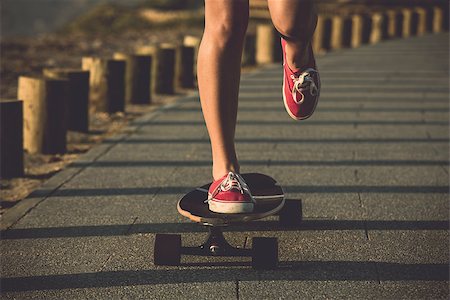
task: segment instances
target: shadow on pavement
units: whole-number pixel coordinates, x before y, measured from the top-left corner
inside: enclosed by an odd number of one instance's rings
[[[283,185],[285,193],[300,193],[304,194],[317,193],[323,194],[324,193],[406,193],[410,194],[417,193],[427,194],[432,193],[445,194],[449,192],[449,185],[433,186],[403,185],[381,186],[373,185],[338,185],[334,186],[324,185]],[[67,197],[69,202],[71,200],[76,200],[81,197],[110,196],[110,197],[119,196],[129,196],[146,195],[150,197],[156,194],[161,195],[172,195],[177,198],[191,190],[193,187],[174,186],[169,187],[127,188],[88,188],[62,189],[54,191],[46,189],[37,190],[33,193],[32,197],[44,197],[51,193],[53,197]]]
[[[136,223],[138,224],[79,226],[11,229],[1,232],[2,240],[27,239],[52,238],[71,237],[104,236],[120,236],[132,234],[178,233],[188,233],[207,232],[206,228],[195,223]],[[395,220],[389,221],[367,220],[311,220],[307,219],[302,221],[300,225],[289,227],[284,227],[280,225],[278,221],[255,221],[239,226],[225,227],[224,232],[245,232],[290,231],[340,230],[449,230],[449,221],[405,221]]]
[[[360,144],[362,143],[369,144],[415,143],[449,143],[450,139],[448,138],[344,138],[322,139],[299,138],[295,139],[281,138],[237,138],[235,143],[248,144],[268,143],[271,144],[314,144],[347,144],[351,143]],[[210,144],[209,139],[205,138],[172,139],[170,138],[165,139],[155,138],[151,139],[137,138],[130,139],[121,141],[122,144],[183,144],[181,145],[189,144]],[[115,143],[117,142],[107,140],[102,143]]]
[[[219,282],[252,281],[276,281],[280,280],[287,281],[378,281],[445,281],[449,280],[448,265],[444,264],[407,264],[379,262],[331,261],[311,261],[305,262],[294,261],[290,262],[281,262],[279,269],[267,271],[257,271],[250,268],[234,267],[236,263],[222,264],[222,267],[205,270],[204,268],[193,268],[181,269],[177,267],[167,268],[159,268],[148,270],[132,270],[104,271],[92,273],[82,273],[3,278],[1,280],[2,292],[11,292],[45,290],[56,290],[82,288],[146,285],[161,284]],[[243,262],[240,266],[247,266],[248,262]],[[205,263],[196,266],[204,267]]]
[[[422,160],[418,159],[414,160],[375,160],[377,159],[371,160],[271,160],[265,159],[267,160],[240,160],[240,165],[247,166],[264,166],[268,165],[273,166],[339,166],[447,166],[450,161],[442,160]],[[208,167],[212,164],[210,160],[143,160],[139,161],[98,161],[94,163],[86,162],[75,162],[68,166],[77,168],[84,167],[109,167],[113,168],[120,167],[175,167]]]

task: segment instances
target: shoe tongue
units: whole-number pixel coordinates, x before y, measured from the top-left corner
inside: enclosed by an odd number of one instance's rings
[[[289,67],[291,66],[287,65],[289,69],[294,75],[298,77],[302,73],[301,69],[302,70],[301,68],[294,68],[296,69]]]
[[[227,188],[227,190],[235,189],[239,190],[239,182],[236,177],[232,172],[230,172],[225,180],[222,185],[225,188]]]
[[[287,69],[288,69],[290,73],[298,77],[301,73],[301,69],[299,68],[291,68],[287,62],[285,62],[285,65]]]

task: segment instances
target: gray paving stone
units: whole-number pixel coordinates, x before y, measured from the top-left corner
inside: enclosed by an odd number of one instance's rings
[[[357,193],[344,193],[337,195],[334,193],[315,193],[297,197],[302,200],[303,218],[309,218],[339,220],[361,220],[366,218],[366,210],[361,205],[359,197]]]
[[[350,272],[346,270],[333,272],[333,270],[325,270],[323,276],[331,279],[317,280],[270,280],[254,282],[250,281],[239,281],[239,291],[240,299],[365,299],[376,298],[377,293],[379,286],[377,282],[368,280],[352,281],[335,279],[341,277],[341,278],[352,277],[352,275],[346,276]],[[352,271],[356,278],[365,274],[363,269],[355,266]]]
[[[435,143],[401,143],[396,144],[385,144],[357,145],[355,148],[355,159],[358,160],[374,160],[372,161],[387,160],[410,161],[411,164],[418,164],[418,160],[426,162],[432,162],[439,161],[443,162],[448,161],[448,145],[444,143],[435,144]]]
[[[149,284],[142,283],[135,285],[127,284],[128,279],[124,276],[121,277],[122,282],[117,283],[117,287],[96,287],[94,279],[90,285],[95,287],[85,288],[57,290],[52,290],[29,292],[5,293],[3,297],[7,299],[79,299],[83,298],[90,299],[114,299],[118,298],[123,299],[190,299],[196,298],[205,299],[221,299],[225,300],[230,299],[230,295],[234,295],[236,288],[234,282],[198,283],[156,284],[149,283]],[[150,276],[151,272],[147,274],[143,273],[143,276]],[[86,285],[89,285],[89,281],[85,280]],[[143,278],[142,282],[146,282]]]
[[[355,184],[354,170],[350,168],[343,166],[332,167],[326,166],[281,166],[283,167],[273,166],[269,170],[272,177],[277,178],[280,183],[285,187],[287,192],[295,194],[306,193],[318,193],[335,192],[337,191],[327,190],[326,186],[331,188],[340,186],[344,187],[341,192],[345,192],[345,187],[350,186]],[[350,188],[348,192],[353,192]],[[296,173],[296,177],[292,175]]]
[[[439,264],[441,269],[443,265],[448,265],[449,261],[448,255],[449,243],[449,237],[448,230],[441,226],[437,229],[415,230],[372,230],[368,229],[368,236],[370,240],[370,260],[403,264],[413,264],[411,272],[413,271],[414,264],[425,264],[425,268],[417,268],[414,272],[429,272],[424,275],[424,279],[428,277],[433,278],[433,273],[437,272],[442,281],[446,274],[448,280],[448,267],[445,267],[445,273],[427,265]],[[386,276],[386,280],[390,280],[389,276],[393,276],[396,270],[379,268],[381,280]]]
[[[2,240],[1,244],[2,252],[2,278],[30,277],[37,276],[63,275],[67,273],[86,273],[97,272],[101,270],[102,266],[116,249],[119,239],[115,237],[102,236],[69,238],[62,237],[52,238],[22,238],[14,239],[14,233],[12,233],[11,239]],[[20,280],[17,280],[17,284],[20,284]]]
[[[356,133],[354,126],[350,125],[346,126],[342,126],[330,128],[324,127],[312,127],[307,130],[296,130],[291,127],[276,126],[272,127],[256,127],[248,128],[250,127],[239,128],[236,133],[237,139],[249,139],[254,138],[271,140],[271,138],[276,137],[275,139],[285,140],[288,141],[297,139],[300,144],[303,139],[314,139],[321,136],[322,141],[333,138],[335,139],[351,137],[355,135]]]
[[[357,168],[358,172],[357,175],[359,184],[364,185],[368,185],[383,186],[387,187],[392,186],[400,186],[411,187],[413,191],[420,192],[420,187],[424,187],[424,191],[425,193],[428,187],[443,187],[440,193],[444,193],[448,192],[448,177],[443,171],[441,167],[435,166],[372,166],[368,167],[361,167]],[[406,189],[404,193],[408,192]]]
[[[449,292],[448,289],[448,282],[442,281],[406,281],[408,282],[391,281],[387,282],[385,281],[381,283],[381,288],[379,292],[380,298],[391,299],[448,299]]]
[[[446,282],[432,282],[416,281],[404,283],[394,282],[384,283],[380,284],[374,281],[343,281],[335,280],[313,281],[298,281],[276,280],[278,281],[239,282],[240,299],[295,299],[299,298],[306,299],[447,299],[448,294]]]
[[[449,203],[447,194],[420,194],[422,193],[412,194],[406,193],[398,194],[360,193],[361,204],[367,212],[367,217],[371,220],[389,220],[398,221],[400,229],[403,223],[407,226],[411,225],[411,228],[425,226],[426,228],[436,226],[442,226],[442,222],[432,222],[435,221],[444,221],[449,219]]]

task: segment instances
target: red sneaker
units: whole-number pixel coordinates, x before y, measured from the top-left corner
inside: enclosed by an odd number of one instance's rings
[[[302,120],[311,116],[316,108],[319,99],[320,91],[320,79],[315,62],[315,60],[313,60],[312,66],[303,70],[299,70],[295,72],[290,69],[286,61],[285,47],[286,43],[284,39],[281,39],[281,41],[283,52],[283,65],[284,73],[282,94],[285,107],[289,115],[296,120]],[[312,54],[312,48],[310,45],[310,50]]]
[[[245,213],[252,212],[254,208],[254,200],[247,185],[242,177],[238,174],[230,172],[220,179],[213,182],[210,186],[208,193],[208,204],[211,211],[218,213]]]

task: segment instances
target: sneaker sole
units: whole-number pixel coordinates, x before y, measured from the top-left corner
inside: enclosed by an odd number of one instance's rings
[[[214,199],[209,201],[209,210],[216,213],[226,213],[230,214],[235,213],[249,213],[253,212],[254,208],[254,203],[250,202],[235,203],[216,201]]]

